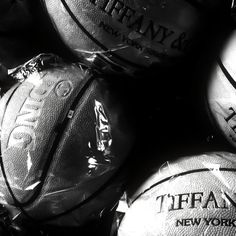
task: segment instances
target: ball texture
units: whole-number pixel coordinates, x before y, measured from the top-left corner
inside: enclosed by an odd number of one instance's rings
[[[63,226],[79,226],[91,219],[99,217],[102,212],[115,204],[121,193],[122,183],[118,176],[122,165],[127,157],[132,145],[132,136],[120,104],[109,88],[108,83],[77,65],[63,63],[56,66],[51,66],[39,72],[35,71],[28,75],[24,82],[16,85],[7,92],[0,102],[1,116],[0,120],[1,130],[1,161],[0,202],[17,207],[20,213],[18,218],[32,219],[37,222]]]
[[[215,65],[207,84],[207,90],[206,99],[207,107],[209,111],[209,116],[212,121],[212,123],[216,128],[225,138],[233,147],[236,147],[236,79],[236,69],[235,65],[236,55],[236,31],[233,31],[227,39],[223,48],[222,53]]]
[[[206,6],[210,8],[217,4],[221,1],[214,1],[213,5],[211,1],[159,0],[134,0],[130,1],[126,0],[74,0],[70,1],[64,0],[42,0],[44,6],[62,40],[79,58],[84,59],[88,63],[97,65],[104,70],[125,71],[131,72],[147,68],[154,64],[171,64],[184,55],[189,49],[198,28],[201,24],[202,13]]]
[[[194,156],[185,157],[163,166],[144,182],[137,191],[131,198],[131,204],[122,221],[119,230],[118,236],[163,236],[186,235],[190,236],[201,235],[235,235],[236,231],[236,221],[235,217],[236,209],[235,187],[236,181],[236,154],[218,152],[220,153],[210,153]]]

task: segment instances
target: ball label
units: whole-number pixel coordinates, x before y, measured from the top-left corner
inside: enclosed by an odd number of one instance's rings
[[[36,137],[35,130],[38,124],[39,118],[41,114],[44,103],[45,98],[46,98],[53,88],[53,83],[49,84],[42,84],[38,85],[30,84],[28,91],[29,96],[25,98],[25,100],[20,108],[20,109],[16,115],[14,126],[11,131],[8,139],[7,148],[15,147],[26,150],[35,150],[36,143],[35,145]]]
[[[229,208],[229,204],[233,204],[233,206],[236,206],[236,202],[228,194],[220,192],[216,192],[210,191],[210,193],[198,192],[184,193],[172,195],[170,194],[166,194],[156,197],[157,205],[157,213],[160,213],[164,211],[174,211],[178,210],[195,209],[227,209]]]
[[[125,1],[121,0],[90,0],[91,3],[104,13],[124,26],[127,30],[135,32],[138,40],[142,37],[144,37],[151,42],[166,46],[168,45],[170,48],[175,49],[179,51],[184,51],[188,44],[189,38],[186,32],[177,32],[169,27],[147,17],[136,10],[125,4]],[[129,46],[133,46],[142,51],[144,51],[146,47],[133,39],[132,40],[132,35],[128,34],[128,35],[124,34],[120,31],[112,27],[111,25],[105,23],[101,20],[97,27],[103,26],[102,29],[109,34],[114,37],[120,37],[120,41],[129,45]],[[134,45],[138,44],[140,46],[138,48]]]
[[[60,81],[55,87],[55,91],[56,95],[60,98],[64,98],[68,96],[69,96],[73,89],[72,83],[69,81],[67,81],[63,80],[65,81]]]
[[[236,227],[236,219],[232,219],[218,218],[188,218],[184,219],[177,219],[176,222],[176,227],[177,227],[196,226],[194,227],[204,224],[211,227],[218,226]]]

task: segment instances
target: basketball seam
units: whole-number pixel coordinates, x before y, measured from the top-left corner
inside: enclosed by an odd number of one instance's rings
[[[154,188],[155,187],[165,182],[170,180],[170,179],[174,178],[191,174],[201,172],[210,172],[216,169],[212,168],[204,168],[202,169],[196,169],[184,172],[180,172],[180,173],[167,177],[155,183],[148,188],[146,189],[135,197],[135,199],[130,203],[132,204],[137,200],[143,195]],[[220,168],[216,170],[219,171],[223,171],[236,172],[236,168]]]
[[[57,144],[60,143],[61,138],[60,135],[63,132],[67,125],[69,120],[71,120],[67,117],[65,117],[65,118],[61,124],[64,128],[60,129],[60,130],[59,134],[58,132],[52,146],[49,152],[47,161],[46,161],[44,170],[40,178],[40,184],[39,184],[37,189],[29,200],[23,203],[20,202],[17,198],[13,192],[11,187],[8,181],[2,159],[2,155],[0,155],[0,163],[4,178],[6,184],[9,192],[13,199],[15,204],[21,211],[26,217],[34,222],[38,222],[39,221],[30,216],[26,210],[23,208],[25,207],[32,203],[38,197],[42,190],[45,180],[45,178],[49,169],[52,160],[55,152],[57,149]],[[84,94],[87,89],[91,84],[94,80],[94,76],[91,76],[85,83],[81,90],[79,91],[68,111],[75,107],[76,106],[78,101]]]
[[[220,58],[219,57],[217,61],[219,65],[219,66],[226,77],[227,79],[234,88],[235,90],[236,88],[236,83],[235,81],[226,68],[223,64]]]

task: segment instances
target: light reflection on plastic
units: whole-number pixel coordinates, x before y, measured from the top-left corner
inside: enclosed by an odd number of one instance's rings
[[[88,165],[89,169],[96,169],[98,165],[98,163],[96,159],[94,158],[96,157],[90,157],[89,159],[88,157],[88,161],[89,167]]]
[[[93,155],[89,156],[86,156],[86,157],[88,160],[88,168],[90,169],[89,173],[91,173],[92,170],[96,170],[98,166],[98,161],[97,161],[95,156]],[[91,151],[92,145],[91,147],[91,142],[88,142],[88,147]]]
[[[27,83],[28,82],[36,86],[40,86],[43,82],[39,73],[37,72],[33,72],[32,75],[31,73],[27,79]]]
[[[21,65],[13,69],[10,69],[8,70],[8,74],[18,81],[22,82],[28,78],[29,78],[29,76],[34,74],[34,77],[37,76],[35,73],[39,73],[41,71],[45,68],[52,66],[58,66],[62,60],[59,57],[49,53],[42,53],[32,59],[28,61],[23,65]]]
[[[96,54],[94,54],[86,59],[90,62],[94,62],[97,57]]]
[[[102,152],[103,160],[103,161],[97,159],[97,155],[93,153],[91,142],[88,142],[88,147],[91,151],[90,155],[86,156],[88,164],[89,172],[91,175],[92,171],[96,171],[99,167],[104,168],[102,166],[106,165],[107,163],[111,164],[111,157],[112,159],[111,150],[112,140],[111,129],[108,118],[103,107],[102,103],[98,102],[100,101],[95,100],[94,110],[95,114],[96,121],[95,123],[96,143],[96,150],[100,152]]]
[[[232,0],[231,8],[234,8],[235,6],[235,0]]]
[[[32,162],[31,157],[29,151],[27,154],[27,168],[28,172],[29,172],[32,166]]]
[[[220,164],[208,163],[204,163],[203,161],[203,165],[210,170],[211,170],[212,174],[223,183],[226,187],[230,189],[229,183],[228,182],[224,177],[222,174],[222,172],[220,170]]]
[[[99,51],[101,50],[97,51],[93,51],[78,49],[73,49],[77,52],[87,54],[91,54],[91,57],[92,55],[95,59],[96,55],[97,54],[102,53],[106,53],[106,51]]]
[[[73,49],[77,52],[90,55],[94,57],[95,59],[97,53],[98,54],[104,54],[110,52],[116,52],[122,50],[123,50],[129,47],[129,46],[122,44],[118,44],[117,47],[111,48],[108,50],[104,50],[92,51],[80,49],[79,48],[75,49]]]
[[[96,133],[97,147],[98,151],[105,152],[105,155],[109,155],[110,153],[110,147],[112,143],[112,135],[111,135],[109,122],[102,105],[100,102],[95,100],[95,105],[94,109],[96,117]]]

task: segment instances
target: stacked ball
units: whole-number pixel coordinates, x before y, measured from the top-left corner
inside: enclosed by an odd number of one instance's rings
[[[178,77],[183,75],[181,69],[175,74],[176,65],[186,69],[188,77],[194,77],[189,66],[195,56],[201,49],[209,24],[208,20],[218,14],[226,18],[223,23],[229,23],[229,19],[219,10],[227,9],[228,3],[220,0],[130,0],[40,0],[40,5],[48,18],[52,32],[58,40],[62,41],[67,52],[74,56],[69,58],[60,49],[56,50],[52,45],[41,45],[40,50],[53,48],[53,53],[43,53],[34,57],[24,64],[5,72],[4,83],[0,82],[0,86],[4,86],[4,95],[0,101],[0,133],[1,143],[0,174],[0,202],[8,209],[12,222],[19,227],[26,224],[42,227],[55,226],[54,235],[60,232],[61,227],[78,228],[88,225],[95,220],[102,221],[105,214],[112,212],[124,190],[125,182],[130,205],[120,226],[118,236],[185,235],[235,235],[235,171],[236,153],[223,150],[193,155],[195,151],[201,150],[191,129],[197,121],[202,129],[198,116],[186,123],[184,118],[193,116],[188,105],[192,87]],[[233,33],[223,49],[223,54],[217,62],[215,71],[211,73],[211,79],[207,85],[206,106],[211,120],[231,144],[236,145],[236,107],[233,101],[235,97],[234,64],[235,33]],[[173,94],[160,82],[157,90],[152,77],[160,77],[160,81],[165,79]],[[154,89],[164,101],[150,101],[148,93],[152,94]],[[208,149],[214,149],[200,130],[195,129]],[[129,188],[134,180],[137,175],[144,181],[137,181],[133,194]],[[191,139],[196,143],[194,151],[187,147]],[[164,160],[168,161],[167,168],[159,168]],[[144,107],[151,103],[154,111],[148,111]],[[151,176],[145,175],[145,171],[155,168]],[[10,2],[6,0],[5,9],[12,9]],[[174,158],[167,155],[166,159],[161,157],[171,152],[175,153]],[[44,33],[43,40],[51,42],[48,35]],[[135,143],[133,125],[137,129]],[[188,90],[188,96],[181,94],[184,90]],[[183,154],[183,148],[189,151],[188,155]],[[172,106],[181,103],[182,108]],[[166,101],[175,100],[171,105]],[[170,80],[171,75],[178,78]],[[39,18],[37,22],[46,22]],[[169,158],[175,159],[169,164]],[[27,9],[30,5],[25,1]],[[185,88],[178,92],[179,87]]]

